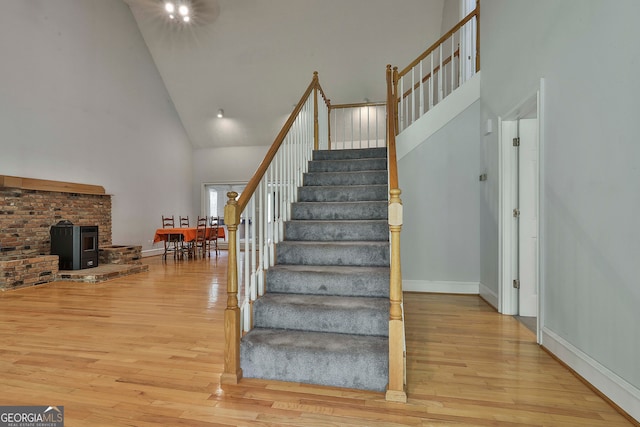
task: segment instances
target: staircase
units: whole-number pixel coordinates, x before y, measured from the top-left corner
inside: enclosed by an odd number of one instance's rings
[[[388,380],[389,268],[389,231],[387,219],[388,201],[386,148],[316,151],[298,194],[299,202],[292,205],[292,220],[285,224],[285,240],[276,246],[276,265],[266,273],[266,294],[254,302],[254,328],[242,338],[240,346],[240,362],[244,377],[258,378],[380,391],[385,391]]]

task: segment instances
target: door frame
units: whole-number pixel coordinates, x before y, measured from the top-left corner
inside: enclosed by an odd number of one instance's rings
[[[537,343],[541,342],[541,327],[544,314],[543,310],[544,292],[541,246],[543,227],[542,206],[543,178],[544,116],[543,112],[544,98],[544,79],[540,79],[540,86],[533,94],[522,101],[506,115],[498,117],[498,134],[499,147],[498,151],[499,183],[498,217],[499,223],[499,262],[498,311],[503,314],[510,315],[518,315],[518,291],[513,288],[513,270],[514,242],[517,242],[513,225],[513,210],[515,201],[512,189],[514,177],[516,170],[512,141],[518,132],[517,121],[523,118],[531,118],[534,113],[538,123],[538,178],[536,199],[538,210],[537,216],[538,220],[537,231],[538,240],[537,253],[537,285],[538,297],[537,320]]]

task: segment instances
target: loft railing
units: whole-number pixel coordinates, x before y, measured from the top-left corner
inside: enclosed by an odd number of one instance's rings
[[[480,69],[479,30],[479,0],[476,0],[476,8],[406,67],[399,72],[394,80],[394,95],[397,100],[396,122],[397,132],[401,132],[436,105],[474,75]]]
[[[252,326],[252,305],[255,300],[264,293],[264,272],[275,263],[275,245],[283,239],[284,224],[291,216],[290,206],[297,198],[297,188],[302,185],[302,179],[314,149],[328,148],[328,103],[315,72],[311,82],[267,153],[264,159],[238,199],[238,193],[229,191],[224,217],[228,232],[227,306],[224,317],[225,343],[225,362],[221,382],[235,384],[243,376],[240,364],[240,340],[242,333],[250,330]],[[238,231],[239,226],[243,235],[241,241]]]
[[[349,149],[383,147],[387,147],[386,112],[386,103],[382,102],[375,103],[369,102],[364,103],[330,105],[329,115],[330,119],[330,149]]]

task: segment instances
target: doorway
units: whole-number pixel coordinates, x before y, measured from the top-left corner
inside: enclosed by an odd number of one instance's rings
[[[539,195],[540,191],[540,142],[541,128],[540,99],[540,90],[503,118],[499,118],[499,128],[500,206],[499,219],[500,225],[499,254],[500,264],[499,311],[504,314],[520,316],[525,324],[532,325],[540,342],[540,307],[541,299],[539,274],[540,268],[539,243],[540,217]]]

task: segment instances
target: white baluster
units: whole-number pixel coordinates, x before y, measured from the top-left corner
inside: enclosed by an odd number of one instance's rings
[[[455,55],[454,57],[455,51],[455,32],[451,37],[451,60],[450,64],[451,70],[451,75],[450,94],[455,88]]]
[[[433,87],[434,71],[433,56],[433,52],[431,52],[430,57],[430,67],[429,88],[429,109],[430,111],[433,107],[434,98]]]
[[[410,101],[409,103],[411,107],[411,123],[415,122],[416,118],[415,97],[415,71],[416,67],[414,66],[411,70],[411,84],[410,93],[409,98],[410,96]]]
[[[463,68],[466,61],[466,51],[463,47],[464,41],[463,36],[463,32],[466,25],[460,29],[458,36],[458,49],[459,53],[458,60],[458,76],[457,87],[461,86],[463,82],[462,77],[463,79]]]
[[[423,73],[423,59],[421,59],[419,63],[419,82],[420,104],[420,111],[419,115],[421,116],[425,114],[424,105],[424,97],[423,78],[424,74]]]
[[[371,107],[369,106],[367,106],[367,131],[367,147],[368,149],[371,145],[370,129],[371,123],[370,113]]]
[[[440,44],[438,49],[439,53],[439,59],[438,80],[438,100],[436,101],[440,102],[443,98],[443,78],[442,78],[444,74],[443,69],[443,59],[442,44]]]
[[[399,127],[401,131],[405,128],[404,119],[404,95],[403,97],[404,91],[403,87],[404,85],[404,76],[399,78],[399,82],[400,86],[399,97],[399,106],[398,110],[400,115],[399,118]]]

